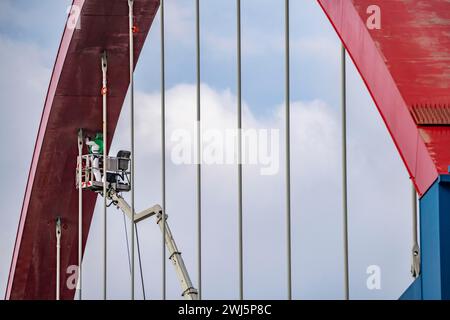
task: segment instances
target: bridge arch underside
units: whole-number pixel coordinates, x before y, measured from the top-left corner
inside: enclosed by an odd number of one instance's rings
[[[62,218],[61,256],[61,284],[65,283],[70,274],[66,274],[67,266],[78,265],[78,192],[75,187],[75,170],[77,166],[77,134],[80,128],[89,133],[95,133],[102,122],[102,83],[101,56],[103,52],[107,51],[109,64],[108,101],[108,146],[111,143],[129,84],[129,10],[127,1],[119,0],[74,0],[72,4],[80,9],[79,22],[75,27],[68,23],[64,31],[52,75],[41,120],[26,189],[6,292],[6,299],[55,299],[56,275],[56,243],[54,226],[57,216]],[[135,61],[137,61],[159,6],[159,0],[135,0],[134,8],[136,29],[135,38]],[[85,246],[97,195],[86,193],[83,198],[83,252]],[[61,299],[73,299],[75,292],[64,285],[61,289]]]
[[[419,1],[394,0],[389,1],[357,0],[318,0],[345,46],[367,86],[387,127],[420,197],[420,224],[422,267],[422,273],[401,298],[410,299],[450,299],[450,277],[446,271],[450,269],[450,239],[448,231],[450,216],[450,195],[448,183],[449,178],[450,150],[450,2],[445,0]],[[379,19],[378,24],[374,22],[373,17]]]
[[[443,231],[449,224],[447,205],[450,195],[447,191],[448,169],[450,162],[450,54],[450,2],[446,0],[421,1],[399,0],[386,1],[376,0],[318,0],[352,58],[378,108],[421,199],[421,218],[422,274],[413,287],[413,298],[449,298],[450,277],[438,270],[450,270],[450,239]],[[48,227],[60,216],[63,222],[61,269],[77,264],[77,226],[78,204],[73,175],[76,167],[77,145],[77,132],[79,128],[94,132],[101,121],[101,84],[100,55],[105,49],[108,53],[109,69],[109,146],[113,135],[129,84],[128,63],[128,2],[121,0],[73,0],[81,9],[81,28],[65,28],[48,91],[31,166],[15,245],[6,295],[6,299],[55,299],[55,244],[54,229]],[[137,61],[159,6],[159,0],[135,0],[135,22],[138,31],[135,38],[135,60]],[[95,194],[84,197],[84,230],[88,231],[96,199]],[[381,11],[381,28],[368,30],[367,21],[371,14],[367,8],[375,6]],[[73,299],[74,290],[62,289],[61,299]],[[66,281],[66,274],[62,272],[61,283]],[[437,285],[440,291],[428,291]],[[84,246],[88,233],[84,232]]]

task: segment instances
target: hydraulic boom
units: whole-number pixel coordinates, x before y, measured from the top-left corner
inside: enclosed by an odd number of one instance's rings
[[[169,258],[172,262],[174,266],[183,291],[182,296],[187,300],[198,300],[198,291],[194,288],[185,265],[180,251],[179,251],[169,226],[167,223],[167,214],[165,217],[165,223],[162,222],[163,209],[158,205],[152,207],[134,215],[134,223],[136,223],[152,216],[156,216],[156,221],[160,228],[161,232],[164,232],[165,227],[165,243],[169,254]],[[132,219],[133,216],[132,211],[130,206],[121,195],[117,193],[111,188],[107,195],[107,199],[108,199],[129,218]]]

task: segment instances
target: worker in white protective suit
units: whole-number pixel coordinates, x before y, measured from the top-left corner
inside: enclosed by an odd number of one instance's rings
[[[91,153],[92,163],[92,168],[95,179],[95,181],[102,181],[102,177],[100,167],[99,168],[100,157],[103,153],[103,137],[101,133],[97,133],[94,139],[93,139],[89,136],[86,137],[85,143],[88,147],[90,155]]]

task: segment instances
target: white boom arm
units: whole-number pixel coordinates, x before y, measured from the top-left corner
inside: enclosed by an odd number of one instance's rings
[[[167,214],[165,217],[165,223],[161,223],[163,211],[159,205],[156,205],[148,209],[134,215],[134,223],[136,223],[154,215],[156,215],[157,221],[161,231],[164,232],[164,224],[165,226],[165,243],[169,254],[169,258],[172,262],[174,266],[183,291],[182,296],[187,300],[198,300],[198,291],[193,286],[186,267],[182,258],[181,253],[178,249],[170,229],[167,223]],[[128,218],[132,219],[133,216],[131,208],[127,202],[118,194],[112,190],[108,193],[108,197]]]

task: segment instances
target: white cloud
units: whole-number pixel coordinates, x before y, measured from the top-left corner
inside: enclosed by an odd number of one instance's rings
[[[335,58],[339,56],[339,48],[340,48],[336,39],[320,36],[312,38],[306,37],[302,38],[294,39],[291,44],[293,54],[296,55],[296,54],[305,56],[325,58],[329,60],[338,60]]]
[[[306,103],[292,102],[292,159],[294,290],[296,298],[340,298],[342,294],[342,266],[340,171],[340,132],[338,115],[325,103],[318,100]],[[380,188],[378,181],[392,181],[392,173],[370,168],[364,159],[364,149],[357,145],[358,138],[353,135],[350,139],[351,185],[350,194],[351,260],[354,295],[368,297],[395,297],[403,288],[383,282],[384,290],[379,293],[367,292],[365,286],[366,266],[373,264],[381,265],[385,279],[397,278],[399,271],[407,282],[408,274],[402,270],[409,252],[396,256],[397,250],[403,250],[397,237],[402,232],[395,228],[409,215],[404,202],[391,198],[402,185],[400,177],[399,184]],[[269,177],[261,176],[256,167],[244,166],[244,221],[246,298],[284,298],[285,267],[284,172]],[[236,166],[203,166],[203,281],[205,298],[237,298],[237,209]],[[160,202],[160,94],[139,94],[137,96],[137,181],[137,211]],[[196,233],[195,166],[174,166],[167,158],[167,208],[173,233],[182,251],[192,278],[196,284]],[[228,90],[218,91],[204,84],[202,88],[202,104],[204,127],[223,129],[236,125],[236,98]],[[167,138],[177,128],[190,128],[195,121],[195,85],[180,84],[167,91]],[[141,228],[141,235],[147,292],[152,297],[160,297],[160,232],[153,222],[146,222]],[[109,245],[122,255],[114,258],[114,279],[124,286],[114,285],[118,290],[112,294],[117,298],[128,298],[127,265],[122,233],[122,221],[119,214],[111,217],[110,227],[117,232]],[[256,118],[245,104],[244,127],[284,129],[283,106],[275,107],[273,115],[265,118]],[[102,252],[95,240],[100,233],[100,215],[97,211],[89,241],[87,265],[94,265],[97,257],[93,252]],[[128,143],[128,113],[125,106],[113,149],[124,148]],[[179,288],[172,266],[168,263],[169,298],[179,298]],[[391,158],[395,151],[389,146],[379,150],[381,159]],[[88,268],[85,274],[95,283],[99,269]],[[364,179],[372,184],[361,183],[365,188],[357,188],[362,177],[361,172],[365,173]],[[396,223],[387,229],[386,224],[392,223],[394,213]],[[171,145],[168,143],[166,152],[169,158]],[[390,249],[395,238],[398,244]],[[376,199],[388,199],[382,204]],[[403,211],[406,215],[398,215],[398,210]],[[390,166],[399,166],[392,160]],[[91,287],[84,292],[93,292]],[[383,238],[378,236],[384,230]]]
[[[0,35],[0,84],[0,90],[2,117],[0,117],[0,133],[2,137],[2,149],[7,156],[2,157],[1,165],[4,169],[3,176],[4,181],[8,181],[7,186],[2,187],[3,206],[5,214],[1,216],[0,249],[0,290],[6,287],[7,280],[11,258],[26,182],[37,130],[50,74],[50,69],[45,66],[43,53],[37,46],[15,41]]]
[[[291,55],[296,57],[300,56],[304,59],[318,59],[329,62],[335,61],[339,54],[339,49],[338,42],[334,39],[323,36],[313,37],[299,37],[291,38],[290,42],[291,50]],[[251,29],[245,31],[242,48],[242,53],[244,57],[264,57],[278,55],[283,55],[285,51],[285,41],[282,35],[278,35],[267,33],[263,30],[257,29]],[[219,59],[227,59],[236,55],[236,40],[234,35],[226,36],[211,32],[205,32],[204,40],[205,42],[204,46],[208,48],[209,52]]]
[[[189,3],[189,7],[178,2],[166,2],[165,5],[166,20],[165,27],[167,30],[167,36],[174,40],[178,43],[182,43],[185,45],[192,45],[193,41],[192,35],[194,34],[195,26],[194,13],[192,3]]]
[[[356,78],[349,81],[349,135],[350,229],[352,296],[368,298],[397,298],[408,282],[410,224],[409,217],[408,181],[397,154],[360,80]],[[341,218],[339,133],[339,120],[336,108],[318,100],[307,102],[294,101],[292,105],[292,156],[294,296],[302,298],[340,298],[342,294]],[[3,149],[18,156],[2,160],[2,166],[10,168],[5,179],[11,182],[1,190],[5,198],[5,215],[0,216],[2,227],[0,246],[0,280],[4,288],[32,150],[50,73],[45,61],[51,56],[40,47],[0,37],[0,91],[5,112],[0,127],[2,137],[14,135],[14,139],[4,139]],[[262,178],[256,168],[246,166],[244,173],[245,277],[247,298],[284,298],[285,268],[284,249],[284,195],[283,172],[276,176]],[[237,211],[236,168],[232,166],[203,166],[204,298],[237,298]],[[139,93],[137,97],[137,147],[136,208],[141,209],[160,202],[160,95]],[[173,166],[169,161],[167,171],[167,208],[173,232],[185,258],[193,279],[196,284],[196,253],[195,166]],[[110,208],[109,237],[110,297],[127,298],[129,293],[128,270],[121,214]],[[150,298],[160,298],[161,235],[153,220],[140,225],[140,232],[147,291]],[[202,104],[205,127],[222,128],[235,125],[236,97],[228,90],[215,90],[212,86],[202,85]],[[190,127],[195,120],[195,86],[185,84],[172,87],[167,93],[167,120],[168,138],[173,130],[180,127]],[[85,297],[96,298],[101,297],[101,217],[99,204],[92,225],[85,261]],[[185,46],[193,44],[193,11],[171,3],[167,4],[168,33]],[[267,41],[259,41],[267,34],[265,29],[245,28],[244,54],[265,55],[270,58],[283,52],[282,37],[268,35]],[[333,49],[327,37],[306,38],[293,36],[294,52],[327,58]],[[283,130],[283,111],[281,105],[273,107],[273,113],[263,118],[251,113],[248,105],[244,105],[244,127],[275,127]],[[235,38],[206,33],[205,40],[223,58],[235,53]],[[372,264],[381,265],[383,275],[381,292],[368,292],[365,288],[366,267]],[[129,142],[128,111],[125,103],[113,149],[127,148]],[[180,291],[171,264],[167,263],[169,297],[178,299]],[[20,22],[29,28],[31,21]],[[351,95],[355,92],[365,93],[361,95]]]
[[[0,26],[4,25],[6,29],[11,29],[22,36],[31,33],[38,34],[37,30],[48,30],[55,27],[55,20],[63,24],[67,17],[66,9],[72,4],[72,0],[48,0],[44,2],[36,3],[31,3],[27,1],[22,1],[2,0],[0,3]],[[54,10],[54,19],[46,19],[50,14],[50,10]],[[57,27],[62,27],[62,25],[56,23]]]
[[[265,57],[284,54],[284,30],[279,16],[271,23],[258,21],[258,25],[251,19],[242,21],[242,54],[247,57]],[[236,32],[235,21],[230,21],[228,14],[213,20],[218,24],[202,28],[201,33],[202,46],[207,50],[207,54],[221,60],[227,60],[236,55]],[[167,20],[167,37],[176,44],[178,48],[181,46],[193,48],[195,44],[195,12],[192,2],[170,2],[166,4]],[[331,34],[308,36],[298,33],[297,29],[301,29],[300,21],[293,19],[291,29],[291,47],[293,56],[297,54],[311,58],[319,58],[330,61],[340,53],[337,39]],[[235,6],[227,6],[221,3],[222,7],[233,10]],[[206,6],[206,13],[202,11],[203,14],[209,13],[210,7]],[[267,5],[274,5],[273,1],[268,1]]]

